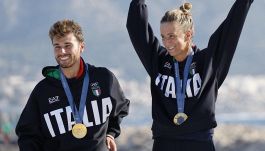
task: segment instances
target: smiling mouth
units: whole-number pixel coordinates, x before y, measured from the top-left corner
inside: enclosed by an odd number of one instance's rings
[[[64,61],[70,58],[69,57],[68,55],[66,56],[61,56],[58,58],[62,61]]]
[[[174,50],[174,47],[168,47],[167,50],[170,51]]]

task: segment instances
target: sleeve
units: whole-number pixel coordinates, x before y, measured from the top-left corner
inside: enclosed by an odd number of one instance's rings
[[[42,147],[43,137],[40,131],[40,123],[39,110],[37,105],[36,100],[34,96],[34,91],[33,91],[29,98],[27,103],[24,109],[23,110],[16,127],[16,130],[15,130],[18,137],[18,144],[20,151],[42,151]]]
[[[212,35],[209,40],[207,49],[209,52],[209,57],[212,58],[208,60],[212,60],[214,71],[216,71],[216,76],[218,83],[218,87],[220,87],[228,73],[231,62],[237,46],[242,29],[249,9],[251,4],[254,0],[236,0],[236,1],[233,5],[227,17],[226,18],[218,28]]]
[[[112,83],[110,93],[111,91],[111,97],[114,103],[114,109],[111,114],[109,121],[109,127],[108,125],[107,135],[110,135],[114,137],[115,138],[119,136],[121,131],[120,125],[123,118],[128,115],[129,109],[130,100],[126,99],[122,90],[117,79],[113,73],[111,73],[112,79]]]
[[[152,75],[156,76],[158,65],[157,66],[158,59],[158,55],[161,47],[158,40],[154,35],[151,27],[148,22],[148,12],[147,7],[145,3],[145,0],[132,0],[129,10],[128,14],[127,23],[127,29],[132,43],[136,52],[145,68],[149,75],[150,76],[152,77]]]

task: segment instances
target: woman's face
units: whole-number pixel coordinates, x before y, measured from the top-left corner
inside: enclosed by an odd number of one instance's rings
[[[191,41],[191,37],[190,32],[188,32],[184,33],[184,32],[179,24],[175,22],[163,22],[165,23],[161,23],[160,30],[163,44],[170,55],[176,58],[177,58],[180,56],[186,56],[187,53],[189,49],[189,45]]]

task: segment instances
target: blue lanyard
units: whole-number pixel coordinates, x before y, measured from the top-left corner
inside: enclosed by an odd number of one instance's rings
[[[185,64],[183,79],[181,82],[180,78],[179,69],[179,65],[177,61],[174,63],[175,71],[175,79],[176,91],[177,97],[176,97],[178,113],[184,113],[185,97],[186,87],[189,73],[189,69],[192,61],[193,55],[192,53],[191,55],[189,55]]]
[[[88,65],[86,64],[85,76],[84,79],[82,89],[81,98],[79,106],[79,110],[77,110],[77,108],[74,102],[73,97],[68,84],[66,79],[60,67],[60,74],[61,82],[63,86],[65,92],[69,103],[72,110],[73,115],[76,122],[77,123],[82,123],[84,112],[84,108],[86,103],[87,93],[89,81],[88,69]]]

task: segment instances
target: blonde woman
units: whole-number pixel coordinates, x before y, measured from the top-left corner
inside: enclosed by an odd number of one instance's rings
[[[242,28],[250,6],[253,0],[236,0],[227,17],[209,39],[208,46],[203,49],[199,49],[192,42],[194,31],[194,25],[191,10],[193,6],[189,3],[185,3],[177,9],[167,11],[161,20],[160,26],[160,30],[163,46],[159,42],[158,38],[156,38],[148,21],[148,14],[147,7],[144,0],[132,0],[128,14],[127,27],[132,43],[140,59],[151,79],[152,107],[152,116],[153,120],[152,129],[154,142],[153,147],[153,151],[192,151],[196,150],[201,151],[214,151],[215,149],[212,138],[213,136],[213,130],[217,125],[215,117],[215,103],[217,98],[218,90],[222,84],[226,77],[241,33]]]

